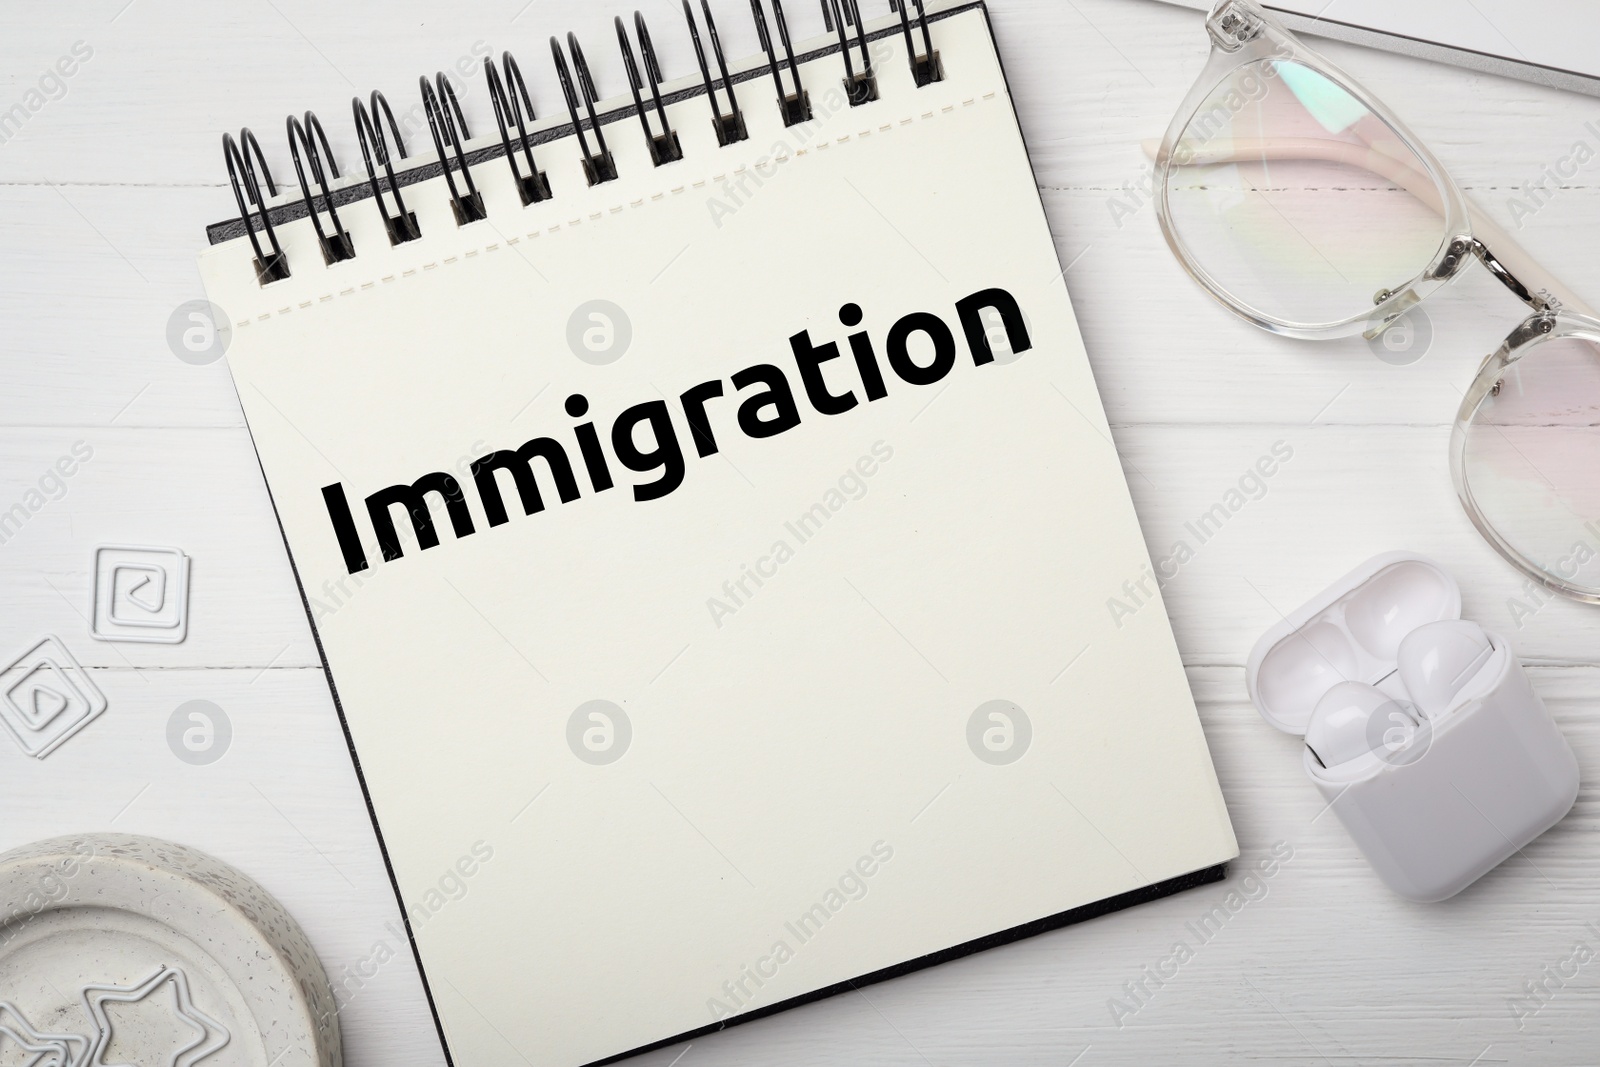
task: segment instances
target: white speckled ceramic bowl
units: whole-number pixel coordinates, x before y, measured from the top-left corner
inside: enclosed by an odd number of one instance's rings
[[[265,889],[232,867],[186,846],[130,835],[90,834],[40,841],[0,856],[0,1063],[23,1062],[33,1067],[76,1067],[104,1063],[158,1063],[170,1067],[339,1067],[342,1057],[335,1001],[323,968],[299,925]]]

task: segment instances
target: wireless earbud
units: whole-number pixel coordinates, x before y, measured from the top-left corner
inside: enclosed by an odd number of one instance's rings
[[[1459,703],[1481,694],[1500,675],[1504,654],[1480,626],[1468,620],[1454,619],[1429,623],[1414,630],[1401,641],[1397,656],[1398,671],[1406,690],[1422,713],[1431,718],[1446,712]]]
[[[1317,703],[1305,732],[1306,745],[1324,768],[1330,768],[1348,763],[1379,749],[1402,744],[1415,733],[1419,723],[1396,700],[1372,685],[1346,680],[1331,687]]]

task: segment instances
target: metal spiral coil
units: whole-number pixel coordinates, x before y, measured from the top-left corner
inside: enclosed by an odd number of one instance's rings
[[[578,86],[574,85],[573,76],[560,40],[553,35],[550,40],[554,62],[567,104],[572,124],[584,157],[584,168],[588,183],[592,186],[615,180],[619,177],[614,159],[608,149],[595,109],[599,99],[585,56],[575,34],[568,32],[567,49],[572,54],[572,67],[577,70]],[[578,109],[580,87],[596,148],[592,152]]]
[[[254,253],[254,263],[258,281],[263,285],[288,278],[290,274],[288,260],[279,242],[265,202],[250,154],[253,149],[255,159],[259,162],[269,195],[276,196],[277,191],[258,141],[249,128],[243,128],[237,143],[230,133],[223,136],[224,153],[231,186]],[[264,250],[253,223],[250,204],[259,212],[262,228],[271,249],[270,253]]]
[[[769,69],[777,90],[779,105],[786,126],[791,127],[811,120],[812,112],[809,97],[802,84],[781,0],[770,0],[781,43],[785,54],[784,65],[792,77],[794,93],[786,91],[763,0],[750,0],[760,42],[768,58]]]
[[[307,110],[303,121],[292,115],[287,117],[286,124],[292,159],[303,195],[303,202],[312,221],[326,264],[330,265],[353,258],[355,254],[352,238],[339,221],[328,178],[329,171],[334,179],[339,177],[339,170],[321,122],[314,112]],[[302,162],[302,146],[311,172],[322,192],[322,197],[331,225],[331,233],[325,232],[307,178],[305,166]],[[324,154],[327,161],[326,171],[323,164]]]
[[[484,70],[506,158],[524,206],[550,199],[553,195],[546,175],[540,171],[534,158],[527,131],[527,122],[537,119],[532,102],[519,66],[511,53],[507,51],[502,54],[501,65],[504,77],[491,58],[485,57]],[[516,124],[519,144],[526,162],[528,174],[524,175],[519,168],[510,133],[511,122]]]
[[[290,265],[275,226],[309,217],[327,267],[356,258],[358,248],[338,209],[371,196],[392,247],[418,240],[423,234],[416,213],[406,207],[402,187],[442,175],[458,226],[485,220],[489,212],[472,170],[495,156],[504,156],[524,207],[554,198],[550,176],[537,165],[534,148],[556,137],[576,136],[585,179],[591,187],[619,179],[617,163],[607,143],[604,125],[630,112],[599,113],[595,79],[576,35],[550,38],[553,63],[567,108],[571,128],[529,134],[537,115],[524,76],[510,51],[484,59],[484,74],[500,137],[498,146],[466,150],[472,136],[456,90],[444,73],[418,79],[422,103],[438,163],[396,169],[409,158],[401,127],[382,91],[352,99],[351,111],[367,175],[366,182],[334,188],[342,175],[322,124],[313,111],[286,118],[285,130],[301,194],[299,200],[267,207],[279,193],[257,138],[248,128],[222,137],[225,159],[239,220],[211,228],[232,237],[241,229],[250,242],[257,281],[264,286],[290,277]],[[709,0],[681,1],[719,147],[747,141],[750,132],[735,85],[770,75],[785,127],[814,119],[781,0],[749,0],[765,67],[731,75]],[[624,18],[615,18],[617,38],[637,117],[654,166],[663,167],[684,159],[684,149],[666,108],[700,92],[699,86],[664,96],[662,68],[646,21],[635,11],[631,34]],[[826,27],[837,36],[848,103],[858,108],[879,99],[879,82],[858,0],[819,0]],[[889,0],[905,39],[912,78],[919,89],[944,79],[924,0]],[[880,28],[871,39],[897,32]]]
[[[470,138],[470,133],[456,93],[443,72],[435,75],[437,94],[425,75],[419,79],[420,89],[429,126],[450,195],[454,213],[458,226],[486,219],[487,213],[481,193],[477,190],[464,150],[464,142]],[[457,186],[446,150],[447,145],[453,149],[463,182],[464,192]]]
[[[670,124],[660,90],[663,79],[657,56],[645,21],[641,13],[634,12],[635,32],[644,61],[645,74],[649,79],[653,104],[663,132],[659,135],[654,133],[648,115],[648,110],[642,96],[642,82],[638,64],[623,20],[619,15],[615,20],[615,26],[634,100],[654,164],[658,167],[683,159],[681,144]]]
[[[380,91],[374,90],[371,95],[371,112],[359,97],[352,99],[352,109],[372,194],[383,221],[392,246],[419,239],[422,233],[415,214],[406,210],[382,126],[382,120],[386,117],[400,158],[405,159],[407,155],[403,138],[387,100]],[[385,205],[374,162],[374,158],[384,169],[395,208],[392,216]]]

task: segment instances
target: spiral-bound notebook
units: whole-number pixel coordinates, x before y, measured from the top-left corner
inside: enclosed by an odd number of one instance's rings
[[[215,227],[201,265],[210,298],[231,328],[228,357],[447,1051],[455,1063],[585,1064],[642,1050],[1219,878],[1237,849],[1078,331],[983,4],[953,1],[861,22],[852,9],[827,38],[791,44],[780,8],[761,22],[770,53],[726,64],[697,4],[701,69],[664,82],[642,25],[623,26],[635,93],[598,103],[605,72],[568,40],[553,56],[570,92],[538,120],[512,60],[490,63],[492,109],[459,110],[448,79],[424,84],[422,124],[401,156],[390,106],[377,95],[355,109],[364,154],[333,174],[321,124],[306,118],[291,131],[304,178],[268,191],[265,155],[251,136],[228,145],[242,217]]]

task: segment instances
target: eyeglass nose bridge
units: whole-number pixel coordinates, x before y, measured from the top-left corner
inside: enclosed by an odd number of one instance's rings
[[[1536,312],[1542,313],[1561,309],[1561,301],[1547,290],[1533,291],[1497,258],[1482,240],[1469,234],[1460,234],[1451,239],[1444,256],[1431,276],[1447,281],[1460,272],[1469,253],[1481,262],[1505,287]],[[1389,291],[1381,291],[1374,300],[1381,303],[1390,296]]]
[[[1477,257],[1502,284],[1538,313],[1560,310],[1561,301],[1546,290],[1532,291],[1494,256],[1491,250],[1480,240],[1475,237],[1470,240],[1472,250]]]

